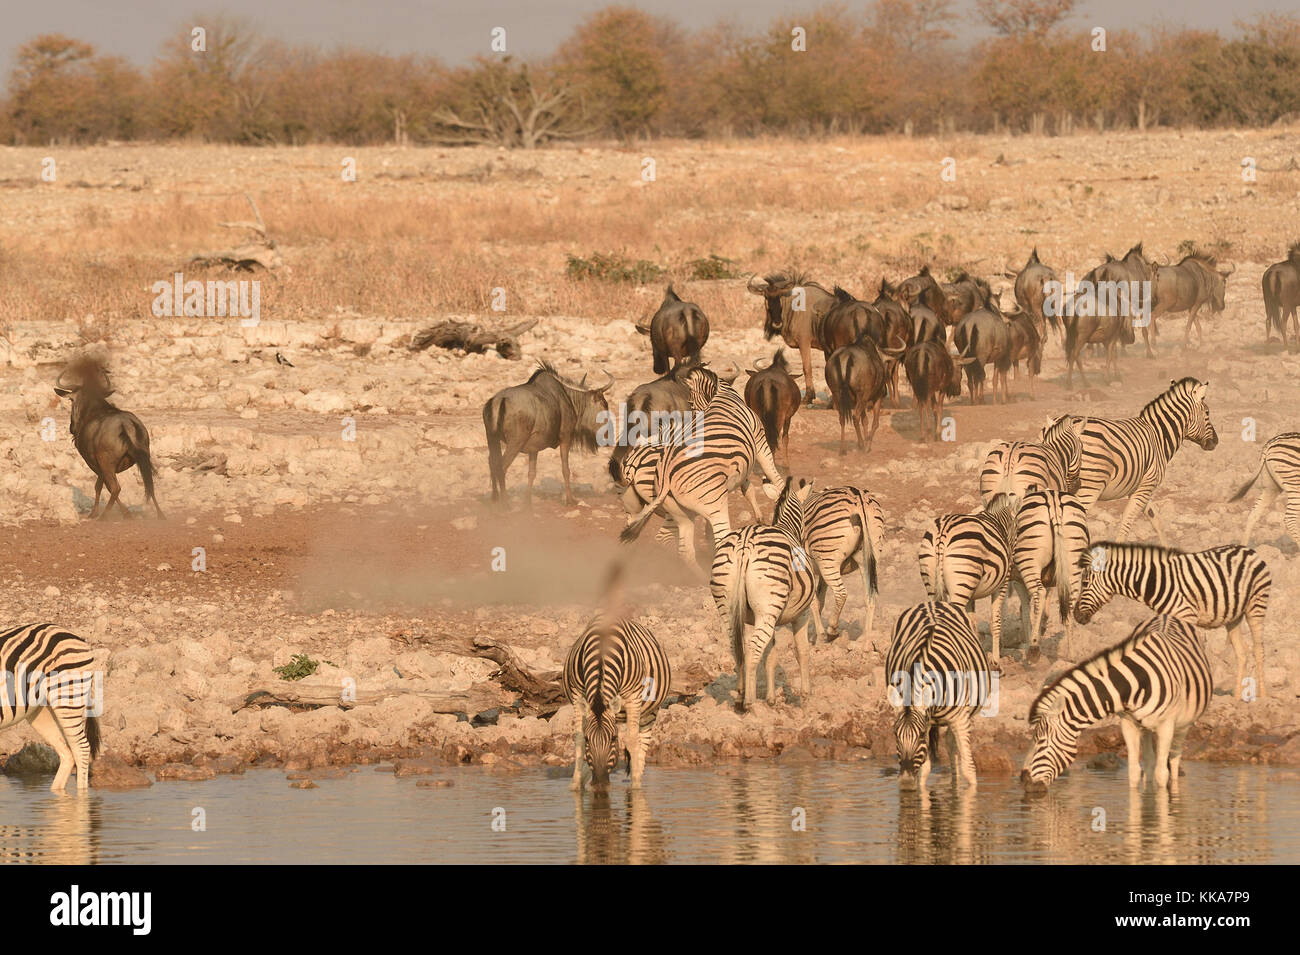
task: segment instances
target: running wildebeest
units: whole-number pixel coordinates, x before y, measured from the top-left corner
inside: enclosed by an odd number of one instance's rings
[[[146,503],[152,501],[159,519],[165,518],[155,495],[153,466],[149,451],[150,441],[148,431],[135,414],[119,409],[107,400],[114,392],[109,371],[93,359],[85,358],[72,362],[59,376],[53,389],[59,397],[72,397],[69,430],[78,451],[96,476],[95,501],[89,518],[105,519],[115,503],[125,518],[130,514],[119,498],[122,489],[115,475],[137,465],[146,493]],[[99,508],[101,493],[106,485],[111,495],[102,513]],[[64,381],[70,372],[77,378],[76,384]]]
[[[1297,309],[1300,305],[1300,241],[1289,246],[1287,260],[1272,265],[1263,273],[1262,288],[1266,314],[1266,341],[1272,341],[1272,331],[1275,327],[1290,352],[1300,346],[1300,320],[1297,316]],[[1288,338],[1288,321],[1296,326],[1296,344],[1291,346]]]
[[[501,390],[485,403],[482,414],[487,439],[493,501],[500,500],[505,496],[507,469],[521,450],[528,455],[529,467],[527,502],[531,507],[538,452],[544,449],[559,448],[566,504],[576,503],[571,490],[568,458],[570,447],[574,445],[593,453],[597,448],[597,431],[610,416],[606,394],[613,384],[612,376],[600,388],[588,388],[585,377],[576,385],[565,381],[548,362],[539,362],[540,366],[526,383]]]
[[[986,280],[970,276],[966,271],[961,271],[953,283],[944,283],[940,285],[946,297],[949,323],[956,324],[969,313],[983,306],[992,297],[992,291]]]
[[[788,369],[783,349],[778,348],[771,360],[765,365],[755,362],[744,390],[744,400],[761,422],[770,450],[775,454],[780,444],[784,444],[787,469],[790,465],[789,432],[791,420],[800,406],[800,392],[796,379],[799,373],[791,373]]]
[[[1149,294],[1155,266],[1145,258],[1140,241],[1121,260],[1107,254],[1105,261],[1087,274],[1076,289],[1065,322],[1066,331],[1067,387],[1072,386],[1073,372],[1077,367],[1083,386],[1088,387],[1080,359],[1084,344],[1100,344],[1105,346],[1107,372],[1117,377],[1119,347],[1135,342],[1135,316],[1144,317],[1149,324],[1150,310]]]
[[[902,363],[917,406],[921,437],[923,442],[939,439],[945,397],[958,397],[960,393],[960,374],[942,340],[925,339],[917,342],[908,348],[902,357]]]
[[[1048,324],[1058,333],[1058,341],[1063,334],[1061,319],[1054,308],[1052,316],[1047,315],[1043,306],[1048,296],[1045,286],[1049,282],[1057,282],[1056,272],[1039,260],[1037,248],[1035,246],[1026,264],[1018,273],[1007,275],[1014,280],[1014,295],[1019,308],[1033,318],[1040,338],[1045,339]]]
[[[984,364],[994,364],[993,380],[994,402],[998,400],[999,384],[1003,402],[1009,401],[1008,374],[1012,360],[1012,338],[1009,324],[997,309],[996,303],[990,300],[961,319],[954,329],[953,344],[959,354],[954,360],[957,365],[964,366],[972,404],[979,404],[983,402],[985,375]]]
[[[866,331],[854,343],[837,349],[826,362],[826,376],[832,404],[837,411],[841,427],[840,454],[845,455],[844,441],[846,425],[851,416],[856,433],[859,450],[869,451],[879,422],[881,404],[887,392],[889,376],[886,361]],[[866,430],[866,419],[869,412],[873,416],[870,428]]]
[[[897,298],[896,290],[890,285],[886,279],[882,278],[877,297],[872,304],[884,319],[885,325],[884,340],[881,344],[882,351],[899,354],[913,343],[915,332],[912,317]],[[900,362],[894,361],[890,368],[890,392],[893,405],[897,408],[899,404],[898,382]]]
[[[1194,323],[1198,334],[1198,345],[1203,343],[1203,335],[1198,312],[1207,303],[1213,312],[1220,313],[1225,309],[1226,280],[1236,269],[1218,270],[1215,258],[1208,254],[1192,252],[1175,265],[1157,265],[1152,298],[1150,327],[1142,328],[1147,356],[1153,356],[1147,333],[1154,330],[1157,316],[1184,311],[1188,312],[1183,347],[1188,347],[1190,334]]]
[[[638,331],[649,336],[651,342],[654,372],[663,376],[669,369],[669,359],[675,365],[699,353],[707,342],[709,335],[709,322],[703,311],[696,304],[679,299],[670,283],[666,291],[664,300],[647,325],[637,324]]]
[[[915,315],[915,305],[923,305],[932,311],[944,326],[953,325],[954,321],[949,313],[947,296],[943,289],[930,273],[929,265],[924,265],[917,274],[902,281],[897,287],[898,297]]]
[[[815,398],[815,387],[811,361],[811,348],[816,347],[824,349],[821,331],[826,314],[836,303],[836,296],[819,284],[809,281],[805,275],[787,269],[761,277],[753,276],[746,285],[749,292],[763,296],[765,300],[764,334],[768,341],[779,334],[788,346],[799,350],[802,361],[805,402],[811,405]]]

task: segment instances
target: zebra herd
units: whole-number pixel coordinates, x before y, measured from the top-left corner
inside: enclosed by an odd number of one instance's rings
[[[1020,599],[1027,665],[1039,659],[1049,589],[1054,588],[1065,629],[1057,660],[1066,660],[1075,621],[1085,625],[1115,595],[1142,601],[1155,614],[1123,641],[1070,667],[1040,693],[1030,709],[1031,748],[1020,777],[1028,788],[1044,788],[1075,758],[1080,730],[1114,714],[1121,719],[1133,785],[1141,784],[1141,746],[1155,754],[1154,782],[1174,789],[1183,738],[1212,696],[1211,670],[1196,627],[1225,627],[1236,655],[1235,697],[1263,697],[1263,627],[1271,582],[1265,563],[1244,543],[1191,554],[1170,548],[1152,500],[1183,441],[1212,451],[1219,443],[1206,400],[1208,383],[1183,377],[1128,419],[1063,414],[1048,421],[1036,442],[998,443],[988,455],[978,481],[983,506],[977,513],[939,515],[920,543],[917,562],[929,599],[900,613],[885,660],[891,699],[898,708],[895,735],[903,785],[924,785],[941,727],[950,733],[955,777],[976,784],[970,737],[974,717],[996,691],[1004,601],[1014,590]],[[621,539],[633,541],[656,512],[676,531],[682,556],[694,570],[693,518],[704,517],[712,529],[715,550],[708,584],[736,669],[738,707],[747,712],[756,700],[759,665],[764,664],[767,702],[773,702],[776,652],[789,645],[798,663],[800,700],[812,696],[808,626],[834,640],[847,596],[844,575],[860,569],[866,594],[864,634],[871,633],[884,531],[884,512],[867,490],[838,486],[814,493],[811,481],[779,477],[758,419],[728,382],[697,360],[684,373],[700,415],[696,436],[633,448],[623,460],[620,486],[630,517]],[[607,657],[592,649],[590,629],[573,649],[565,672],[566,690],[578,709],[576,734],[597,733],[598,746],[586,758],[608,762],[608,727],[592,716],[594,699],[602,699],[603,714],[621,705],[639,724],[632,737],[644,759],[645,731],[663,700],[661,683],[652,694],[624,673],[668,673],[662,649],[645,628],[626,620],[601,630]],[[1300,433],[1269,441],[1259,473],[1237,496],[1267,476],[1245,537],[1269,499],[1287,493],[1287,526],[1300,545]],[[760,515],[749,477],[758,463],[766,494],[777,499],[773,520],[732,531],[726,501],[731,490],[744,490]],[[1092,542],[1086,516],[1098,501],[1127,500],[1114,541]],[[1160,546],[1123,543],[1140,512],[1152,522]],[[981,645],[974,613],[976,599],[990,600],[990,652]],[[820,610],[828,588],[835,594],[830,626],[824,630]],[[1254,644],[1253,674],[1238,630],[1247,625]],[[592,762],[593,780],[607,782],[609,766]],[[629,770],[638,784],[642,768],[633,758]]]

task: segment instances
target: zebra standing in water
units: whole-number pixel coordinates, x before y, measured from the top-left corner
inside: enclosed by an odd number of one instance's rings
[[[1083,573],[1074,617],[1085,625],[1116,594],[1140,601],[1156,613],[1174,616],[1203,628],[1225,627],[1236,658],[1236,688],[1233,695],[1241,698],[1246,668],[1246,649],[1238,631],[1243,619],[1249,628],[1254,646],[1256,687],[1259,698],[1265,695],[1263,672],[1263,628],[1271,587],[1271,576],[1266,564],[1252,549],[1238,545],[1227,545],[1192,553],[1150,545],[1121,544],[1101,541],[1079,563]]]
[[[891,702],[901,709],[894,728],[900,765],[900,786],[924,789],[938,743],[938,730],[941,725],[947,730],[954,782],[959,775],[973,788],[977,783],[970,738],[975,716],[990,698],[992,679],[970,615],[954,603],[923,602],[902,612],[897,621],[885,664]]]
[[[1162,482],[1170,461],[1184,440],[1190,440],[1208,452],[1217,447],[1218,437],[1210,418],[1206,397],[1208,384],[1189,377],[1171,383],[1170,388],[1149,402],[1136,417],[1116,420],[1093,417],[1084,418],[1082,459],[1077,497],[1087,511],[1097,502],[1128,498],[1115,539],[1124,540],[1139,512],[1145,511],[1156,531],[1161,544],[1165,544],[1165,535],[1150,499]]]
[[[696,419],[694,433],[687,441],[662,449],[655,475],[656,494],[619,535],[625,544],[637,539],[652,514],[662,507],[677,524],[680,554],[692,568],[699,570],[694,549],[693,516],[702,516],[709,522],[715,542],[731,531],[727,497],[729,492],[745,484],[756,519],[762,518],[759,503],[748,478],[756,460],[768,481],[763,488],[774,499],[781,479],[759,420],[730,385],[719,382],[715,398]]]
[[[1248,519],[1242,541],[1242,545],[1249,545],[1254,526],[1268,505],[1282,492],[1286,497],[1285,524],[1288,534],[1296,544],[1300,546],[1300,433],[1290,432],[1276,435],[1264,445],[1259,470],[1230,500],[1236,501],[1244,497],[1253,486],[1260,483],[1260,496]],[[1260,477],[1267,474],[1267,480],[1261,483]]]
[[[1073,492],[1078,488],[1082,449],[1081,436],[1088,419],[1075,416],[1063,415],[1049,423],[1042,433],[1039,443],[1000,442],[988,453],[979,478],[981,497],[986,506],[997,493],[1006,493],[1019,499],[1032,490],[1052,489]]]
[[[807,629],[810,615],[821,633],[816,574],[804,549],[805,507],[813,482],[788,478],[776,505],[773,525],[751,525],[727,535],[717,542],[709,587],[733,650],[738,676],[737,691],[743,711],[751,709],[755,697],[757,667],[766,652],[766,700],[770,703],[775,699],[776,627],[787,625],[794,631],[794,648],[800,672],[800,694],[805,700],[811,696]],[[744,634],[747,621],[753,625],[748,637]]]
[[[87,709],[95,706],[93,656],[90,646],[80,637],[50,624],[18,626],[0,634],[0,652],[5,684],[0,695],[0,728],[25,719],[57,753],[60,763],[50,790],[63,791],[75,764],[79,794],[88,792],[91,761],[98,752],[100,739],[97,715],[87,715]]]
[[[947,514],[935,519],[934,527],[925,534],[918,551],[920,575],[931,599],[940,602],[955,602],[973,611],[975,599],[990,598],[991,653],[988,662],[995,669],[1000,668],[1000,645],[1003,609],[1009,591],[1014,585],[1021,590],[1022,623],[1027,633],[1029,601],[1023,587],[1012,575],[1016,520],[1014,499],[1000,493],[993,499],[985,511],[973,514]]]
[[[1081,730],[1118,714],[1128,754],[1130,786],[1142,786],[1142,744],[1155,742],[1154,777],[1156,786],[1176,793],[1183,743],[1189,729],[1210,703],[1213,687],[1209,664],[1193,625],[1176,617],[1156,616],[1138,626],[1128,638],[1064,673],[1038,696],[1028,712],[1033,742],[1020,777],[1027,789],[1043,791],[1076,757]]]
[[[1040,657],[1039,641],[1046,624],[1046,595],[1049,585],[1057,589],[1060,618],[1066,628],[1058,659],[1066,656],[1071,643],[1073,624],[1070,612],[1075,596],[1079,591],[1081,573],[1080,560],[1089,549],[1089,532],[1083,507],[1074,495],[1057,490],[1038,490],[1026,494],[1017,513],[1013,557],[1014,571],[1030,596],[1028,664],[1034,664]]]
[[[839,635],[839,619],[848,596],[842,575],[860,568],[865,589],[866,611],[863,634],[869,634],[872,630],[878,586],[877,564],[883,544],[884,516],[880,505],[865,491],[855,487],[844,486],[824,490],[806,506],[805,547],[816,563],[821,579],[818,586],[818,600],[822,603],[828,584],[836,597],[826,638],[832,640]]]
[[[641,785],[650,730],[670,689],[671,673],[668,659],[650,630],[635,621],[624,619],[613,620],[597,616],[569,651],[563,671],[563,691],[575,709],[575,761],[572,789],[581,789],[583,761],[590,767],[593,788],[606,788],[619,754],[616,720],[622,712],[626,733],[629,772],[633,789]]]

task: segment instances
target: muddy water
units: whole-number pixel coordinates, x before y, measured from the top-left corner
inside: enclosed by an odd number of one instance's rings
[[[85,863],[377,863],[768,862],[795,863],[1300,863],[1300,782],[1295,773],[1254,767],[1190,763],[1179,795],[1130,794],[1124,770],[1094,771],[1078,766],[1045,797],[1027,800],[1012,780],[983,782],[975,794],[954,792],[946,774],[934,776],[926,794],[899,794],[896,777],[877,764],[819,763],[785,767],[766,762],[697,769],[648,769],[643,791],[632,793],[620,773],[607,797],[569,792],[567,774],[556,771],[493,772],[481,767],[450,767],[435,778],[453,784],[439,789],[366,767],[308,790],[290,789],[282,772],[267,769],[198,783],[160,782],[148,790],[59,797],[47,792],[48,781],[0,779],[0,859],[6,862]]]

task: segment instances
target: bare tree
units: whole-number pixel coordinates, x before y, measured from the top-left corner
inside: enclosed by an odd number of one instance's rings
[[[490,144],[516,148],[533,149],[551,141],[583,136],[591,130],[579,128],[581,108],[571,88],[562,80],[506,57],[498,61],[481,60],[473,70],[458,77],[458,104],[437,110],[433,119],[443,129],[434,133],[436,141],[449,144]]]

